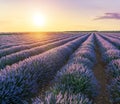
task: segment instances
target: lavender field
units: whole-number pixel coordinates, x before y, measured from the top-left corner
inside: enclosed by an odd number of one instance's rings
[[[116,33],[88,32],[57,32],[55,33],[36,33],[38,34],[32,33],[33,34],[17,33],[1,34],[0,37],[0,104],[120,104],[120,33]]]

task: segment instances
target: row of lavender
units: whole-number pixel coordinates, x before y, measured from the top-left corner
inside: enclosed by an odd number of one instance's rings
[[[102,37],[114,45],[119,49],[120,49],[120,39],[109,36],[101,35]]]
[[[109,80],[110,78],[109,84],[107,88],[110,95],[110,101],[113,103],[120,103],[120,83],[119,85],[120,81],[120,50],[115,46],[108,41],[106,40],[102,37],[98,35],[96,35],[96,37],[98,44],[99,45],[102,56],[103,61],[107,64],[106,67],[106,72],[108,76]],[[113,39],[114,41],[114,38]]]
[[[68,59],[71,54],[78,48],[81,43],[87,39],[89,35],[85,35],[85,36],[80,37],[65,44],[56,48],[55,48],[43,53],[43,54],[38,55],[28,58],[23,61],[19,62],[18,64],[14,64],[11,66],[5,68],[4,70],[0,71],[0,103],[3,104],[11,104],[9,103],[18,104],[25,104],[25,103],[30,101],[32,97],[35,97],[44,86],[48,84],[48,82],[54,78],[54,76],[59,69],[63,66]]]
[[[11,32],[9,35],[4,35],[0,34],[0,41],[1,41],[0,45],[0,49],[5,48],[12,47],[10,46],[15,46],[19,45],[26,44],[34,43],[36,41],[40,41],[40,39],[38,40],[39,39],[34,40],[33,37],[30,36],[25,34],[26,35],[22,35],[18,34],[20,35],[15,35],[14,33],[14,36]]]
[[[26,49],[15,53],[9,54],[11,55],[7,55],[5,56],[0,58],[0,69],[2,69],[6,67],[6,65],[11,65],[18,62],[23,60],[29,57],[39,54],[48,50],[62,45],[68,42],[80,37],[81,36],[72,36],[72,37],[65,39],[64,39],[50,43],[43,45],[39,45],[41,46],[34,47],[30,49]],[[17,47],[15,51],[15,49],[13,51],[13,48],[11,48],[8,50],[6,52],[6,49],[4,53],[4,51],[0,51],[0,54],[1,56],[18,50],[20,50],[20,46],[18,49]],[[23,49],[22,46],[21,49]]]
[[[42,39],[44,40],[40,41],[42,40],[35,40],[33,39],[31,43],[31,41],[28,36],[28,40],[27,38],[25,43],[24,40],[26,39],[22,40],[20,39],[14,40],[16,41],[13,43],[8,43],[4,45],[3,45],[0,46],[0,50],[8,49],[10,48],[22,46],[26,45],[24,46],[29,45],[42,42],[47,41],[52,39],[50,38],[55,39],[60,38],[62,37],[54,36],[56,37],[49,36],[47,40]],[[12,36],[6,37],[8,36],[3,36],[5,37],[9,40],[10,40]],[[15,42],[19,40],[20,40],[22,41],[19,43],[20,42]],[[20,36],[24,38],[25,37],[27,36]],[[0,37],[2,40],[1,36]],[[2,42],[0,43],[2,44]],[[17,36],[16,35],[16,37],[17,37]]]
[[[0,50],[0,58],[7,55],[21,51],[30,49],[36,47],[47,44],[57,41],[61,40],[65,38],[66,40],[66,38],[70,38],[70,36],[68,37],[64,37],[56,38],[51,40],[50,38],[50,40],[48,39],[47,41],[37,42],[31,44],[27,44],[15,46],[8,48],[7,48]],[[76,35],[76,37],[77,37],[77,36]]]
[[[11,35],[7,35],[3,36],[5,35],[0,35],[0,50],[3,49],[12,47],[16,46],[25,45],[29,45],[34,43],[41,42],[45,41],[59,38],[64,37],[64,38],[68,37],[73,36],[72,34],[60,33],[55,33],[51,34],[49,33],[45,34],[39,33],[41,34],[24,35],[26,34],[22,35],[12,35],[12,32]]]
[[[105,33],[103,34],[111,37],[113,37],[119,39],[120,39],[120,33]]]
[[[33,104],[91,104],[93,103],[91,99],[98,95],[98,84],[94,75],[93,71],[91,70],[96,62],[95,48],[94,39],[94,35],[92,34],[75,52],[70,58],[66,65],[58,72],[55,78],[51,83],[55,85],[50,88],[50,91],[47,91],[46,94],[45,99],[43,100],[40,99],[40,97],[38,97],[35,99],[33,99]]]
[[[12,44],[10,45],[22,44],[31,43],[36,41],[47,40],[45,39],[51,38],[52,40],[52,37],[55,37],[53,36],[58,37],[60,36],[54,33],[50,34],[50,33],[45,34],[47,33],[43,34],[45,33],[31,33],[33,34],[29,33],[18,33],[20,34],[15,33],[3,34],[1,32],[0,37],[1,37],[0,40],[1,41],[0,46],[3,45]],[[36,37],[37,36],[37,38],[33,38]],[[61,34],[62,36],[62,33]],[[46,37],[47,35],[47,38]]]

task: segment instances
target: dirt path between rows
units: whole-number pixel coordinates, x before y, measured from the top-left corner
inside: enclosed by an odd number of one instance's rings
[[[98,81],[100,85],[100,91],[98,92],[100,92],[98,96],[94,99],[95,104],[112,104],[109,102],[108,95],[108,94],[106,90],[107,82],[108,82],[107,77],[105,71],[105,66],[106,66],[101,60],[101,56],[99,51],[98,48],[96,48],[96,52],[97,64],[95,65],[93,70],[96,78]],[[99,46],[95,46],[97,47]]]

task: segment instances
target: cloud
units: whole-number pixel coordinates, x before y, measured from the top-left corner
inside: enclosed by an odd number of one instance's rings
[[[94,20],[109,19],[111,19],[120,20],[120,13],[104,13],[104,15],[96,18]]]

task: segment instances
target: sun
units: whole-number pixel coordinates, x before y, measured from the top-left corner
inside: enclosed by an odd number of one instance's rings
[[[45,25],[45,19],[44,15],[37,13],[33,15],[33,24],[38,27],[40,27]]]

